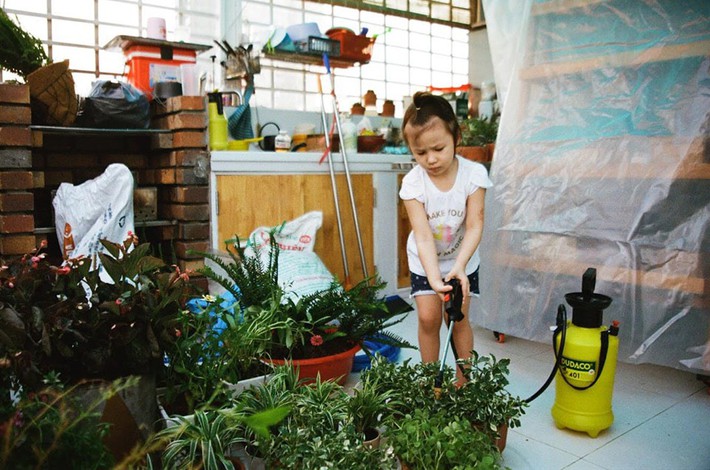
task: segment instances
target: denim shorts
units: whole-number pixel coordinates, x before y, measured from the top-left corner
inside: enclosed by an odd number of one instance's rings
[[[410,272],[411,288],[411,296],[424,295],[431,295],[435,294],[428,281],[426,276],[421,276]],[[479,285],[479,271],[477,270],[467,276],[470,286],[470,293],[476,296],[480,294]]]

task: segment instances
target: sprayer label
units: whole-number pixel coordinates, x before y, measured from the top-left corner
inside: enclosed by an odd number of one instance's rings
[[[560,363],[561,367],[561,371],[567,378],[582,381],[593,382],[596,371],[596,361],[582,361],[563,356]]]

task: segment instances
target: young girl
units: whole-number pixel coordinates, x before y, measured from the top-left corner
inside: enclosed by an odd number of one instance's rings
[[[464,296],[462,308],[464,319],[454,323],[453,338],[459,358],[468,358],[473,348],[473,333],[468,317],[470,301],[469,292],[478,294],[478,276],[479,256],[477,251],[483,231],[485,189],[493,185],[484,166],[457,156],[454,151],[461,137],[459,124],[450,104],[442,97],[419,91],[413,98],[413,102],[406,111],[403,120],[403,136],[418,164],[404,177],[399,194],[404,203],[412,228],[407,244],[407,252],[412,288],[418,313],[418,338],[422,362],[433,362],[438,360],[440,344],[439,338],[442,321],[442,302],[446,293],[453,289],[444,283],[454,277],[460,281]]]

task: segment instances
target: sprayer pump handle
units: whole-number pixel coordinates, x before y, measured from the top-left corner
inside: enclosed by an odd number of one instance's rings
[[[596,281],[596,268],[590,267],[589,266],[583,275],[582,284],[582,293],[584,298],[590,297],[594,293]]]

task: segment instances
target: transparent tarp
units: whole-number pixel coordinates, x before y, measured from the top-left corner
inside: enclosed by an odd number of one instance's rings
[[[661,0],[557,1],[483,0],[502,112],[500,127],[491,173],[495,186],[487,192],[485,229],[481,250],[482,312],[475,313],[477,324],[514,336],[549,342],[557,308],[567,292],[580,292],[582,276],[587,267],[597,268],[596,292],[612,297],[613,303],[604,313],[604,324],[620,320],[620,361],[635,363],[652,363],[705,373],[710,371],[710,43],[710,2],[703,0]]]

